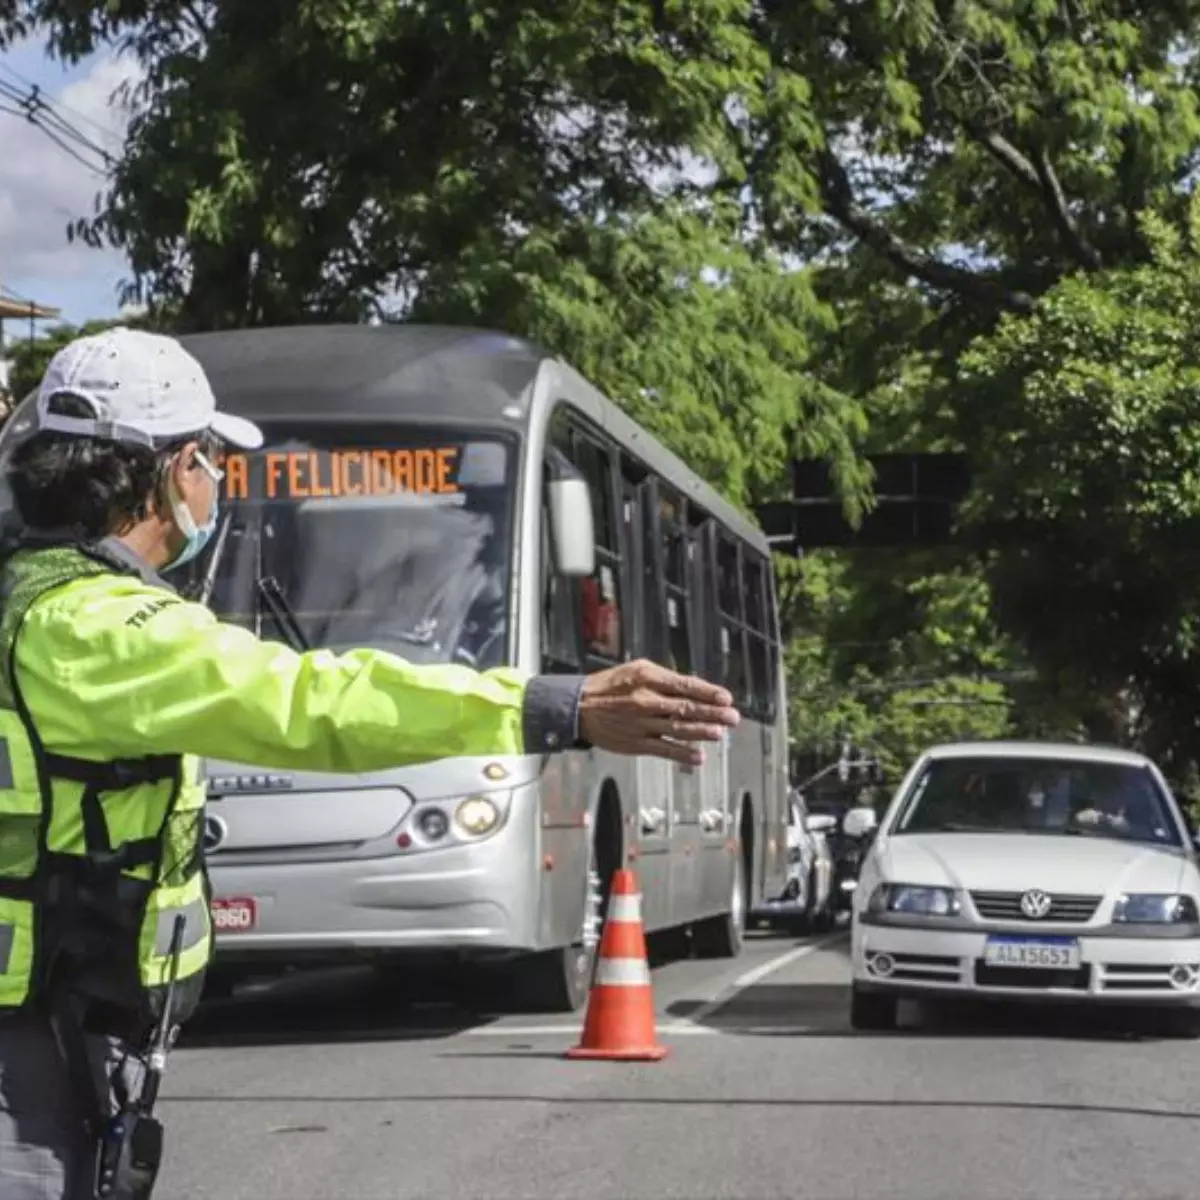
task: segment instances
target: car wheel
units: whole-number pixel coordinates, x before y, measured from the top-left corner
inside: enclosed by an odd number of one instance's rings
[[[898,999],[890,995],[863,991],[855,985],[852,989],[850,1020],[852,1028],[859,1031],[878,1032],[893,1031],[898,1028]]]

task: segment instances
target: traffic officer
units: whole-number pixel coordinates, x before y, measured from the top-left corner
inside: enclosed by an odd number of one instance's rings
[[[97,1154],[121,1112],[144,1080],[148,1041],[166,1025],[186,1020],[198,1002],[212,943],[202,848],[204,789],[200,757],[229,757],[270,768],[362,773],[453,755],[547,753],[581,744],[691,763],[738,718],[727,691],[643,661],[582,677],[524,677],[509,668],[480,673],[459,665],[417,666],[378,650],[297,652],[217,620],[206,607],[182,599],[159,575],[198,556],[216,525],[220,471],[212,464],[223,444],[252,451],[263,444],[259,429],[217,409],[203,369],[178,341],[118,328],[68,344],[50,363],[35,400],[13,420],[16,443],[6,475],[21,530],[0,562],[0,1196],[5,1200],[80,1200],[94,1195]]]

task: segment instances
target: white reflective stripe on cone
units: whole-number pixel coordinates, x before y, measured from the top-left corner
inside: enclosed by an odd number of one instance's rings
[[[601,986],[634,987],[649,986],[651,982],[649,967],[645,960],[628,958],[601,958],[598,963],[595,983]]]
[[[611,921],[630,922],[641,920],[640,894],[626,895],[622,894],[611,896],[607,918]]]

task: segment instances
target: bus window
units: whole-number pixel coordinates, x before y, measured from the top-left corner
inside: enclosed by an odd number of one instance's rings
[[[555,569],[547,514],[543,510],[541,549],[542,575],[542,669],[547,673],[577,673],[581,668],[582,660],[579,641],[579,618],[576,582],[565,578]]]
[[[186,571],[183,586],[207,593],[211,607],[226,621],[250,627],[266,637],[279,637],[257,587],[259,579],[273,578],[309,645],[336,650],[365,646],[385,649],[417,662],[459,662],[483,669],[506,664],[509,653],[508,628],[516,454],[504,438],[399,426],[365,438],[325,426],[271,428],[262,453],[223,455],[225,512],[211,549]]]
[[[583,432],[574,431],[573,461],[588,483],[592,504],[595,536],[596,566],[594,576],[581,582],[581,612],[583,643],[588,654],[611,662],[620,661],[623,656],[623,635],[620,594],[622,563],[620,529],[615,506],[613,463],[609,450]]]
[[[689,614],[688,579],[688,544],[682,524],[682,504],[664,491],[660,502],[661,546],[665,599],[667,666],[676,671],[686,674],[691,673],[693,660]]]
[[[729,689],[737,704],[745,706],[750,698],[750,680],[748,671],[746,637],[743,618],[743,591],[741,575],[738,566],[738,546],[722,533],[718,535],[717,552],[718,603],[720,611],[720,631],[719,635],[723,684]]]
[[[752,709],[764,719],[772,719],[775,712],[779,665],[779,649],[775,639],[768,564],[757,556],[743,551],[743,575],[746,606],[750,682],[752,691]]]

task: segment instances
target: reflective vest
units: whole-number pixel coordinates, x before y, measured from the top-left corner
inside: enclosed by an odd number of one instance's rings
[[[172,755],[98,761],[62,756],[41,743],[36,716],[25,707],[15,666],[18,633],[31,606],[48,591],[91,574],[136,573],[166,588],[151,572],[142,572],[101,544],[19,549],[0,565],[0,1012],[42,1004],[59,984],[88,1001],[97,1028],[136,1040],[160,1017],[167,982],[175,975],[174,1017],[185,1021],[198,1002],[213,944],[203,846],[205,791],[200,760]]]

